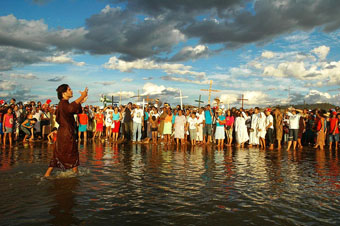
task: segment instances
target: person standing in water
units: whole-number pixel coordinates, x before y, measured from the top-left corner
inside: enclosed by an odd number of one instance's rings
[[[58,97],[59,101],[60,100],[56,114],[56,120],[59,124],[58,133],[58,138],[54,149],[53,158],[50,163],[49,167],[46,172],[44,176],[49,177],[53,169],[56,167],[63,169],[72,169],[74,173],[78,173],[79,159],[79,155],[77,143],[77,125],[74,118],[74,114],[80,113],[82,109],[80,105],[87,100],[88,92],[87,86],[84,91],[80,91],[81,96],[73,102],[69,104],[69,99],[73,98],[73,92],[71,88],[66,84],[62,84],[56,89]]]

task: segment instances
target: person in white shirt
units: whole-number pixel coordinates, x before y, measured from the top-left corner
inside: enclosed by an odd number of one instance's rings
[[[247,129],[245,122],[248,117],[244,112],[240,112],[239,116],[236,118],[235,123],[235,131],[236,135],[237,147],[239,147],[243,148],[246,141],[247,142],[249,139],[249,137]]]
[[[271,109],[269,108],[267,108],[265,112],[266,116],[266,127],[267,135],[269,146],[269,150],[273,150],[274,148],[274,119],[272,115],[271,114]]]
[[[286,114],[288,115],[289,119],[289,134],[287,150],[290,150],[290,148],[293,140],[293,149],[296,150],[296,146],[298,137],[299,123],[302,111],[302,110],[297,109],[293,108],[290,108],[286,110]],[[299,114],[296,113],[299,112]]]
[[[191,144],[194,145],[196,144],[197,132],[198,120],[197,120],[195,112],[192,112],[191,114],[191,118],[190,116],[187,121],[189,126],[190,136]]]
[[[262,111],[259,115],[257,127],[256,132],[257,130],[257,135],[259,138],[260,143],[260,147],[261,149],[265,149],[266,145],[265,143],[266,129],[266,117],[264,113]]]
[[[140,109],[140,105],[139,102],[136,106],[136,108],[132,110],[131,115],[133,119],[133,135],[132,142],[136,142],[136,136],[138,132],[138,136],[137,141],[140,142],[141,140],[141,135],[142,127],[144,126],[143,113],[143,109]]]
[[[111,111],[107,111],[105,117],[106,134],[106,139],[110,139],[111,137],[111,127],[113,122],[112,118],[113,114],[113,110]]]
[[[252,145],[259,145],[259,137],[257,132],[256,129],[258,123],[259,115],[259,108],[257,107],[256,106],[253,115],[252,113],[251,120],[251,125],[249,137],[249,147],[252,147]]]
[[[112,112],[113,114],[112,106],[108,106],[104,108],[105,123],[106,131],[106,139],[109,139],[111,137],[111,133],[112,117]]]

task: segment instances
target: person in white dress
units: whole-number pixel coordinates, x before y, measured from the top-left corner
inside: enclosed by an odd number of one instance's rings
[[[178,110],[178,115],[175,119],[174,129],[175,133],[174,136],[176,140],[178,146],[179,144],[179,140],[181,140],[181,144],[183,145],[185,144],[184,137],[185,133],[187,129],[187,122],[186,118],[183,114],[183,112],[182,110]]]
[[[249,147],[252,147],[254,144],[255,146],[259,145],[259,138],[258,134],[256,130],[258,122],[259,116],[259,109],[260,108],[256,107],[252,116],[251,117],[251,126],[249,136]]]
[[[266,129],[266,117],[264,113],[262,112],[259,114],[260,116],[258,120],[257,129],[258,136],[260,139],[260,148],[261,148],[265,149],[266,145],[265,143]]]
[[[203,141],[203,129],[205,121],[205,113],[203,109],[201,108],[200,107],[198,114],[197,112],[198,124],[197,131],[197,135],[196,140],[197,138],[198,143],[202,143]]]
[[[236,119],[235,124],[236,140],[238,144],[236,145],[243,148],[244,147],[244,143],[249,140],[249,136],[247,131],[247,127],[245,123],[248,116],[243,112],[242,111]]]

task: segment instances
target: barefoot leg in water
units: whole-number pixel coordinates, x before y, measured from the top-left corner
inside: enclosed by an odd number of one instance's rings
[[[53,167],[49,167],[46,172],[44,176],[45,177],[49,177],[52,171],[53,171]]]

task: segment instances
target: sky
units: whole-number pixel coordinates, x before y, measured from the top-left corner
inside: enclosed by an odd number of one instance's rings
[[[55,89],[60,85],[66,83],[73,89],[75,98],[87,86],[89,90],[88,104],[101,105],[100,100],[101,95],[114,96],[116,102],[122,97],[122,104],[136,101],[138,92],[142,98],[158,98],[163,102],[178,104],[181,90],[183,97],[183,103],[196,105],[200,94],[205,105],[208,103],[208,93],[200,89],[208,89],[211,80],[213,89],[220,92],[212,92],[212,99],[219,97],[224,104],[239,107],[242,94],[246,100],[245,107],[320,103],[324,102],[340,105],[340,1],[334,0],[190,0],[2,0],[0,10],[0,99],[8,100],[13,97],[18,101],[39,100],[43,102],[50,98],[54,104],[58,102]]]

